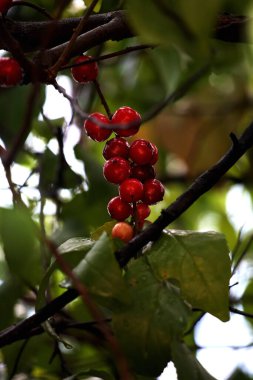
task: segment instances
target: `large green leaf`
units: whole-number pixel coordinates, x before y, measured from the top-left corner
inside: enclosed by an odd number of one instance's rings
[[[191,2],[184,0],[173,1],[169,0],[161,0],[157,1],[151,0],[146,0],[144,5],[141,1],[129,0],[127,2],[129,17],[134,27],[144,40],[152,43],[159,44],[163,43],[167,45],[171,44],[182,48],[190,53],[194,50],[194,45],[205,49],[208,43],[202,44],[212,33],[215,26],[217,15],[224,1],[222,0],[216,0],[206,3],[204,8],[202,0],[194,0]]]
[[[42,275],[41,261],[40,244],[37,237],[37,230],[34,223],[29,214],[26,210],[20,208],[10,209],[1,208],[0,211],[0,236],[2,240],[5,256],[10,272],[26,284],[34,285],[38,283]]]
[[[188,320],[189,311],[188,307],[183,301],[180,296],[178,288],[173,285],[168,281],[157,278],[145,258],[141,258],[130,264],[125,275],[125,280],[128,285],[131,298],[131,304],[124,307],[119,311],[113,315],[113,324],[116,335],[120,342],[131,365],[137,373],[146,376],[158,376],[170,360],[170,344],[173,339],[178,339],[182,336]]]
[[[78,263],[82,260],[86,253],[90,250],[94,243],[91,239],[76,238],[72,238],[63,243],[58,249],[62,256],[65,262],[72,268],[78,265]],[[53,261],[47,270],[40,284],[37,296],[36,305],[37,310],[41,308],[45,303],[45,299],[46,291],[49,285],[51,277],[55,270],[59,268],[58,262],[54,260]]]
[[[148,257],[151,266],[158,277],[165,280],[176,281],[179,285],[181,289],[183,297],[194,307],[210,313],[224,321],[229,320],[229,281],[231,274],[229,252],[224,236],[220,233],[210,232],[179,231],[173,230],[165,232],[160,239],[151,247]]]
[[[105,306],[111,309],[118,306],[118,304],[128,302],[128,292],[122,276],[122,272],[116,259],[114,253],[114,248],[112,240],[104,233],[85,256],[84,258],[73,271],[76,276],[87,286],[91,294],[95,296]]]
[[[215,378],[208,373],[202,366],[198,361],[191,351],[182,342],[178,341],[173,341],[171,345],[171,349],[172,359],[176,367],[178,376],[178,380],[215,380]]]

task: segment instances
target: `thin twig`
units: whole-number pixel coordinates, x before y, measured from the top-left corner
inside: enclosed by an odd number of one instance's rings
[[[120,56],[128,54],[134,52],[148,49],[152,49],[156,46],[153,45],[144,44],[140,45],[131,46],[127,48],[111,53],[102,55],[98,57],[96,57],[90,58],[83,62],[79,63],[75,63],[68,65],[62,66],[59,70],[59,71],[76,67],[89,64],[95,62],[106,60]]]
[[[230,305],[229,310],[232,312],[236,314],[241,315],[245,317],[253,319],[253,314],[246,312],[243,311],[235,308],[231,306]]]
[[[253,235],[251,235],[245,247],[240,255],[240,256],[236,262],[232,270],[232,275],[233,275],[243,259],[248,252],[251,245],[253,241]]]
[[[106,112],[108,116],[109,120],[110,119],[112,118],[112,114],[110,110],[109,106],[104,96],[98,81],[96,80],[93,81],[93,82],[95,86],[97,93]]]
[[[99,0],[93,0],[92,2],[85,13],[83,17],[74,31],[74,32],[71,37],[71,38],[59,57],[55,63],[49,69],[53,77],[56,75],[59,69],[64,63],[67,59],[74,45],[79,34],[80,34],[84,27],[88,19]]]
[[[46,239],[45,242],[48,248],[58,263],[61,269],[69,278],[72,282],[73,287],[77,290],[84,304],[89,310],[93,318],[97,321],[98,325],[97,326],[105,338],[109,348],[114,356],[115,362],[119,372],[120,379],[125,380],[133,380],[133,376],[130,372],[127,360],[118,343],[118,342],[110,329],[108,325],[105,321],[106,319],[101,310],[97,306],[91,298],[88,290],[79,279],[75,275],[72,270],[63,258],[58,251],[56,247],[51,241]]]
[[[32,127],[33,114],[34,110],[40,91],[40,83],[35,83],[31,88],[29,96],[27,100],[27,105],[21,128],[17,135],[11,148],[7,153],[7,154],[2,160],[5,167],[6,168],[10,167],[20,150],[24,146],[25,141],[29,134]]]
[[[29,338],[27,338],[22,344],[18,352],[16,359],[15,359],[13,368],[8,378],[9,380],[13,379],[14,375],[16,374],[21,357],[29,341]]]

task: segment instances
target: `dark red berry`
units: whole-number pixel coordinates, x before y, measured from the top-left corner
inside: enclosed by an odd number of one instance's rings
[[[155,178],[155,171],[152,165],[135,165],[135,164],[131,166],[131,177],[135,178],[141,181],[142,182],[144,182],[149,179]]]
[[[139,165],[141,165],[152,164],[156,162],[158,158],[158,151],[155,145],[146,140],[142,139],[138,139],[133,142],[130,147],[129,154],[129,155],[133,162]]]
[[[132,239],[134,235],[133,227],[128,223],[124,222],[118,222],[120,223],[116,223],[112,230],[112,236],[113,238],[117,238],[121,240],[126,243]]]
[[[103,151],[103,155],[106,160],[109,160],[110,158],[118,156],[118,157],[122,157],[126,159],[129,157],[129,148],[130,146],[128,142],[124,139],[120,137],[116,137],[112,139],[108,141],[107,141]]]
[[[98,124],[92,120],[88,119],[84,121],[84,129],[85,129],[88,136],[92,139],[99,142],[104,141],[109,138],[112,132],[112,129],[103,127]],[[92,117],[92,119],[95,119],[104,124],[110,124],[110,120],[104,115],[100,113],[97,112],[95,113],[90,114],[90,117]]]
[[[144,203],[149,204],[149,205],[154,204],[162,200],[165,192],[164,187],[160,181],[156,179],[150,179],[145,182],[143,187],[144,189],[143,198],[142,198]]]
[[[4,57],[0,57],[0,86],[3,87],[9,87],[18,85],[22,80],[23,74],[22,68],[21,67],[19,63],[13,58]]]
[[[131,168],[130,170],[130,165],[128,161],[121,157],[115,157],[105,162],[103,169],[104,176],[108,182],[114,183],[115,184],[119,184],[125,180],[130,176]]]
[[[143,139],[138,139],[133,142],[130,147],[129,154],[129,155],[133,162],[137,164],[142,165],[148,164],[151,162],[153,154],[153,150],[152,146],[150,142]]]
[[[158,150],[158,149],[156,145],[152,143],[150,143],[153,149],[152,159],[151,160],[150,164],[153,165],[158,161],[158,155],[159,157]]]
[[[138,221],[143,221],[149,216],[151,211],[149,206],[147,204],[143,203],[138,203],[136,206],[136,216]]]
[[[107,209],[111,217],[119,221],[122,221],[126,219],[130,216],[132,212],[132,208],[130,204],[126,202],[122,201],[122,200],[119,196],[111,199],[108,204]]]
[[[123,128],[118,127],[114,129],[114,131],[118,136],[123,137],[128,137],[133,135],[137,133],[141,124],[141,117],[139,113],[130,107],[124,106],[120,108],[114,113],[114,114],[112,118],[112,123],[115,124],[122,125]],[[125,126],[130,125],[129,128]]]
[[[136,202],[142,199],[143,195],[143,184],[138,180],[134,178],[129,178],[122,182],[119,188],[119,193],[122,200],[129,203]]]
[[[6,13],[7,11],[10,7],[13,1],[14,0],[0,0],[0,13]]]
[[[72,67],[71,70],[72,75],[75,80],[80,83],[85,83],[90,81],[94,81],[97,78],[98,74],[98,66],[96,62],[92,62],[83,65]],[[89,56],[85,55],[87,56],[81,56],[77,57],[74,61],[75,64],[83,62],[85,62],[93,57]]]

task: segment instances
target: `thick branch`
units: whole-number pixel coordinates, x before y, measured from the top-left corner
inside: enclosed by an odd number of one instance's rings
[[[54,24],[54,33],[48,44],[48,49],[62,44],[68,41],[73,33],[73,31],[80,22],[80,18],[69,18],[56,21],[30,22],[14,21],[10,19],[5,20],[7,29],[12,36],[18,41],[24,52],[30,52],[38,50],[42,47],[46,32],[52,23]],[[243,16],[236,16],[228,14],[218,15],[217,25],[213,34],[215,38],[229,42],[247,42],[247,31],[251,22],[250,18]],[[103,14],[99,14],[90,16],[88,21],[81,32],[82,34],[92,30],[100,26],[108,24],[114,17],[123,17],[125,15],[124,11],[116,11]],[[133,33],[126,22],[120,24],[120,29],[114,31],[114,35],[109,38],[116,39],[120,39],[133,36]],[[0,49],[9,49],[2,35],[0,35]],[[4,22],[0,17],[0,24]]]

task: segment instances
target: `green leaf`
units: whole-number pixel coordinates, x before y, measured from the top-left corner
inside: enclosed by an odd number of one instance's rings
[[[107,222],[97,229],[91,234],[91,238],[95,240],[98,240],[103,233],[106,232],[108,236],[111,236],[111,232],[114,225],[115,225],[116,221],[110,221],[108,222]]]
[[[54,192],[60,188],[66,188],[70,189],[75,188],[81,185],[83,181],[82,177],[71,170],[71,169],[65,160],[61,161],[61,158],[57,155],[53,154],[49,149],[46,149],[41,158],[39,166],[40,177],[39,186],[40,191],[46,196],[54,196]]]
[[[0,330],[4,329],[12,323],[14,322],[14,307],[16,303],[18,298],[22,295],[24,291],[24,287],[22,285],[17,279],[12,277],[13,278],[8,278],[4,280],[4,281],[0,286],[0,304],[4,306],[3,308],[3,312],[1,313],[0,324]]]
[[[91,294],[100,300],[101,304],[111,309],[118,306],[118,304],[128,302],[128,293],[122,276],[122,272],[116,259],[114,253],[114,248],[112,240],[104,232],[103,234],[83,259],[73,271],[76,276],[87,286]]]
[[[20,208],[10,209],[2,209],[0,211],[0,235],[3,243],[4,253],[10,272],[18,277],[22,281],[33,286],[37,284],[41,278],[42,274],[40,247],[40,243],[37,238],[37,230],[35,224],[26,210]]]
[[[179,231],[172,230],[166,232],[152,247],[149,252],[148,259],[154,271],[158,277],[165,280],[176,281],[179,285],[182,292],[182,296],[194,307],[210,313],[223,321],[229,320],[229,281],[231,274],[231,267],[228,247],[224,237],[221,233],[209,232]]]
[[[83,258],[95,243],[89,239],[77,238],[72,238],[63,243],[58,249],[62,255],[65,262],[73,269]],[[46,291],[49,285],[50,279],[55,270],[59,268],[58,261],[53,260],[52,264],[48,268],[40,284],[37,296],[36,305],[36,310],[37,310],[44,306],[45,302],[45,297]]]
[[[140,258],[129,265],[125,275],[125,280],[129,288],[131,299],[131,304],[121,308],[118,312],[113,315],[113,326],[117,337],[131,365],[138,374],[146,376],[158,376],[170,360],[170,344],[173,339],[180,339],[187,324],[189,312],[189,308],[183,301],[180,296],[178,288],[167,281],[157,278],[145,258]]]
[[[172,359],[174,363],[177,370],[178,380],[217,380],[207,372],[198,361],[191,351],[187,347],[186,345],[179,341],[173,341],[171,345],[171,349]]]

